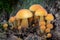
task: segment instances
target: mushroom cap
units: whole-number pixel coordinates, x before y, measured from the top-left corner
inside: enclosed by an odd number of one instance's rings
[[[15,21],[15,17],[10,17],[9,22],[14,22]]]
[[[48,15],[44,18],[48,21],[50,21],[54,20],[54,16],[51,14],[46,14]]]
[[[49,33],[51,31],[48,27],[45,31],[47,33]]]
[[[53,24],[49,24],[51,23],[47,24],[47,28],[53,29],[51,28],[53,28]]]
[[[42,9],[43,7],[42,6],[38,4],[33,4],[35,5],[30,6],[29,10],[34,11],[36,11],[38,9]]]
[[[6,22],[4,25],[3,23],[3,28],[7,28],[8,26],[8,24]]]
[[[43,26],[40,26],[40,30],[44,31],[46,29],[45,25],[41,25]]]
[[[18,11],[15,17],[18,19],[20,19],[29,18],[33,16],[32,12],[27,9],[22,9]]]
[[[47,34],[47,38],[49,38],[53,36],[51,35],[53,34],[49,33]]]
[[[47,11],[44,9],[37,9],[35,13],[35,16],[46,16],[47,15]]]
[[[39,25],[40,24],[41,25],[45,25],[46,24],[45,21],[40,21]]]

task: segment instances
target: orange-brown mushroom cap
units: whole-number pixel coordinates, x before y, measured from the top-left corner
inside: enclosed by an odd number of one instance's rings
[[[50,34],[49,32],[47,35],[47,38],[51,38],[52,36],[51,32]]]
[[[22,9],[18,11],[15,17],[19,19],[21,19],[28,18],[33,16],[31,11],[30,11],[27,9]]]
[[[38,9],[42,9],[43,7],[42,6],[38,4],[33,4],[35,5],[30,6],[29,10],[34,11],[36,11]]]
[[[43,26],[40,26],[40,30],[44,31],[46,29],[45,25],[41,25]]]
[[[37,11],[36,9],[35,16],[46,16],[47,15],[47,11],[44,9],[38,9]]]
[[[10,17],[9,22],[14,22],[15,21],[15,17]]]
[[[48,27],[45,31],[47,33],[49,33],[51,31]]]
[[[6,22],[4,25],[3,23],[3,28],[7,28],[8,26],[8,24]]]
[[[51,14],[46,14],[48,15],[44,18],[48,21],[50,21],[54,20],[54,16]]]
[[[45,25],[46,24],[45,21],[40,21],[39,24],[41,25]]]
[[[53,29],[51,28],[53,28],[53,24],[49,24],[51,23],[47,24],[47,28]]]

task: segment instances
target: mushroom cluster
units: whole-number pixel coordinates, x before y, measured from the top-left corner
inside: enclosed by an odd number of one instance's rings
[[[29,9],[22,9],[17,12],[17,14],[14,16],[13,17],[10,17],[9,21],[8,21],[9,23],[12,24],[12,26],[11,29],[13,29],[16,28],[17,30],[21,30],[23,27],[24,29],[29,29],[30,28],[30,26],[36,26],[37,23],[35,23],[35,20],[37,20],[38,19],[38,25],[37,26],[40,26],[38,28],[40,33],[41,31],[42,35],[47,35],[45,36],[46,38],[50,38],[53,35],[51,34],[51,29],[53,29],[53,24],[51,23],[54,20],[54,16],[50,13],[47,12],[44,8],[40,5],[39,4],[34,4],[34,5],[30,6],[30,8]],[[8,27],[8,24],[3,24],[3,27],[6,29]],[[32,25],[29,26],[30,23],[30,21]],[[34,31],[31,28],[30,30]],[[32,23],[34,19],[34,23]],[[31,27],[34,28],[34,27]],[[29,19],[29,20],[28,19]],[[37,29],[37,28],[36,28]],[[40,35],[41,35],[41,34]]]
[[[35,19],[37,17],[39,17],[39,24],[40,28],[39,26],[41,33],[42,33],[46,34],[46,38],[48,38],[52,37],[51,30],[52,28],[53,30],[53,24],[51,23],[54,19],[54,16],[50,13],[47,12],[41,5],[36,4],[32,5],[29,9],[34,12]]]

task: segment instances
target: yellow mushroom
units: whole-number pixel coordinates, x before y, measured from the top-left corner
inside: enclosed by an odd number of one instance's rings
[[[17,25],[17,26],[21,26],[21,22],[20,19],[21,21],[19,10],[15,16]]]
[[[53,27],[53,24],[49,23],[49,25],[48,23],[46,27],[50,29],[54,28]]]
[[[30,6],[29,10],[34,12],[35,11],[38,9],[42,9],[43,7],[42,6],[38,4],[33,4],[35,5]]]
[[[45,21],[40,21],[40,25],[46,25]]]
[[[27,9],[22,9],[18,11],[18,14],[16,14],[16,18],[21,19],[22,19],[22,23],[21,24],[22,27],[28,27],[28,22],[27,18],[29,18],[33,16],[32,12],[31,12]]]
[[[46,28],[45,33],[49,33],[51,30],[48,28]]]
[[[13,29],[15,25],[14,21],[15,23],[15,16],[12,16],[11,18],[10,16],[9,23],[12,23],[12,25],[11,29]]]
[[[36,21],[37,18],[35,18],[39,16],[35,16],[35,12],[35,11],[39,9],[45,9],[39,4],[34,4],[30,6],[29,10],[33,12],[34,12],[33,14],[35,23]]]
[[[41,33],[42,32],[44,32],[46,28],[43,24],[42,26],[40,26]]]
[[[8,25],[6,22],[4,25],[3,23],[3,28],[6,29],[7,29]]]
[[[10,17],[9,22],[12,23],[15,21],[15,17]]]
[[[40,22],[43,21],[44,21],[44,16],[48,15],[47,14],[47,11],[44,9],[38,9],[37,11],[36,9],[35,16],[40,16],[40,19],[39,24],[40,26]]]
[[[41,16],[39,17],[43,16],[46,16],[47,15],[47,11],[44,9],[39,9],[37,11],[36,9],[35,15],[37,16]]]
[[[47,14],[47,17],[46,15],[45,20],[47,20],[47,23],[49,23],[54,20],[54,16],[51,14]]]
[[[51,38],[52,36],[51,32],[50,34],[49,32],[47,35],[47,38]]]

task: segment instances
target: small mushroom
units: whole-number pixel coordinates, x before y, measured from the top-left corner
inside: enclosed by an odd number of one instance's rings
[[[42,32],[44,32],[46,28],[43,24],[42,26],[40,26],[41,33]]]
[[[3,26],[4,29],[7,30],[8,24],[6,23],[4,23]]]
[[[53,24],[49,23],[49,25],[48,23],[46,27],[50,29],[53,29]]]
[[[40,21],[40,25],[46,25],[45,21]]]
[[[47,14],[47,11],[44,9],[38,9],[37,11],[36,9],[35,16],[40,16],[40,19],[39,24],[40,26],[40,22],[43,21],[44,21],[44,16],[48,15]]]
[[[51,30],[48,28],[46,28],[45,33],[49,33]]]
[[[47,17],[46,15],[45,20],[47,20],[47,23],[49,23],[54,20],[54,16],[51,14],[47,14]]]
[[[12,23],[15,21],[15,17],[13,16],[14,17],[10,17],[9,22]]]
[[[35,5],[30,6],[29,10],[34,12],[35,11],[38,9],[42,9],[43,7],[42,6],[38,4],[33,4]]]
[[[15,16],[12,16],[11,18],[10,16],[9,23],[13,24],[12,25],[11,29],[13,29],[15,25],[14,26],[15,22],[14,24],[15,20]]]
[[[51,32],[50,34],[49,32],[47,35],[47,38],[51,38],[52,36]]]
[[[15,15],[18,15],[16,16],[18,19],[22,19],[21,26],[24,27],[28,27],[28,22],[27,18],[29,18],[33,16],[32,12],[31,12],[27,9],[22,9],[17,12],[19,13]]]

